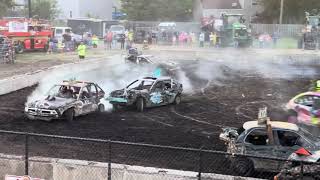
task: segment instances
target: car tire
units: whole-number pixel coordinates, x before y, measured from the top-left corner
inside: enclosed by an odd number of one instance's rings
[[[24,53],[24,43],[20,42],[19,43],[16,49],[16,53],[20,54]]]
[[[64,112],[64,115],[65,117],[68,122],[72,122],[74,119],[75,113],[73,108],[71,108],[67,110]]]
[[[244,158],[236,158],[238,159],[234,159],[236,160],[232,162],[233,164],[232,163],[233,168],[239,177],[240,176],[247,177],[252,175],[254,171],[254,166],[251,160]]]
[[[143,112],[145,107],[145,102],[143,98],[138,98],[137,102],[136,103],[137,110],[140,112]]]
[[[117,112],[119,109],[120,108],[119,105],[115,104],[112,105],[112,110],[113,112]]]
[[[98,111],[99,113],[103,113],[105,110],[105,106],[102,104],[101,103],[98,107]]]
[[[177,94],[179,95],[176,95],[174,102],[175,105],[179,105],[181,102],[181,94]]]

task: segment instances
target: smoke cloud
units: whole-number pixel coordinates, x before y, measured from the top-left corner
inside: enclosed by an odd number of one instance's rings
[[[302,75],[308,77],[312,77],[316,75],[316,71],[314,68],[308,67],[314,61],[303,61],[299,59],[293,62],[292,58],[276,56],[263,57],[248,55],[248,52],[240,52],[235,56],[225,51],[225,55],[221,56],[211,55],[206,55],[202,57],[194,57],[201,60],[195,60],[177,61],[178,66],[186,66],[189,68],[180,68],[176,75],[177,80],[183,84],[184,88],[184,93],[191,94],[200,89],[210,85],[211,83],[218,85],[222,83],[221,80],[228,78],[227,72],[232,71],[241,73],[246,72],[259,75],[270,78],[279,78],[292,79]],[[43,79],[35,90],[28,98],[27,103],[44,98],[45,94],[54,84],[58,84],[64,80],[72,79],[96,82],[108,95],[111,91],[123,88],[134,80],[147,76],[151,76],[156,67],[155,65],[145,66],[140,66],[124,63],[124,57],[117,55],[105,62],[115,62],[113,63],[106,63],[98,68],[88,71],[81,69],[73,70],[75,69],[64,68],[51,72],[45,77]],[[203,87],[199,87],[193,78],[190,77],[192,73],[198,79],[206,81],[203,85]],[[111,107],[108,102],[105,102],[106,108],[110,109]],[[302,62],[306,66],[300,66]]]

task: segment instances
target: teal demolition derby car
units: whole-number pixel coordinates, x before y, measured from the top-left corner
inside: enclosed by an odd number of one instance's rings
[[[135,106],[139,112],[143,112],[145,108],[161,106],[171,104],[180,104],[181,100],[181,96],[183,89],[183,85],[169,77],[161,77],[157,78],[153,77],[146,77],[141,79],[136,80],[131,83],[123,89],[114,91],[110,93],[110,95],[107,99],[113,106],[114,110],[115,110],[122,106]]]

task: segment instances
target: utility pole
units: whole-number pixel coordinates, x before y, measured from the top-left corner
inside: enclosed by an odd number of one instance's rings
[[[279,25],[280,24],[282,24],[283,20],[283,12],[284,0],[281,0],[280,11]]]
[[[31,14],[32,11],[32,7],[31,9],[32,4],[31,6],[31,0],[28,0],[28,14],[29,18],[32,18],[32,12]]]

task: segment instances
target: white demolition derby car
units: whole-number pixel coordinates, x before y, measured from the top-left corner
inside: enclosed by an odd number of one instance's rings
[[[32,120],[39,120],[50,121],[54,119],[66,119],[71,122],[75,117],[95,112],[103,112],[105,108],[100,99],[104,98],[105,92],[96,84],[91,82],[73,81],[63,81],[63,83],[61,84],[54,85],[50,90],[45,99],[39,100],[26,104],[25,109],[25,113],[28,118]]]

